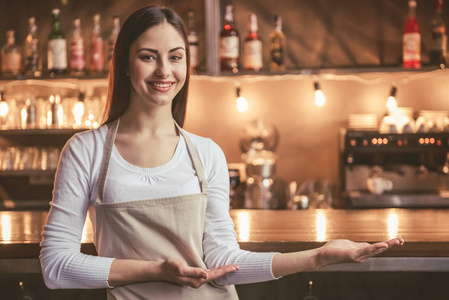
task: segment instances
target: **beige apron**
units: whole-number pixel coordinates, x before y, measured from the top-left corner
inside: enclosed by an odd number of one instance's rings
[[[96,225],[95,244],[99,256],[138,260],[159,261],[169,258],[177,258],[186,261],[188,265],[196,267],[206,268],[203,258],[202,240],[208,189],[202,166],[195,147],[185,132],[176,125],[184,138],[201,186],[201,193],[167,198],[134,201],[117,203],[103,203],[104,188],[110,159],[118,127],[119,120],[112,123],[106,138],[103,158],[100,171],[98,194],[95,207],[96,215]],[[108,290],[108,299],[143,299],[172,300],[186,299],[205,300],[224,299],[234,300],[238,297],[234,286],[219,286],[215,284],[205,284],[198,289],[162,281],[157,282],[146,282],[115,287]]]

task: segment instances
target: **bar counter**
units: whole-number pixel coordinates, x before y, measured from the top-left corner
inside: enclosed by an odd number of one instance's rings
[[[287,210],[231,210],[230,215],[234,221],[238,241],[242,249],[254,251],[262,251],[289,252],[309,249],[321,246],[327,241],[333,239],[349,239],[355,241],[372,243],[400,236],[406,240],[404,246],[396,246],[377,257],[368,260],[362,264],[344,264],[325,267],[323,271],[449,271],[449,209],[374,209],[360,210],[320,209],[291,211]],[[5,267],[5,262],[23,262],[38,259],[42,228],[47,216],[47,212],[29,211],[0,211],[1,228],[0,237],[0,265]],[[82,240],[81,252],[96,255],[92,240],[92,230],[90,222],[86,222]]]

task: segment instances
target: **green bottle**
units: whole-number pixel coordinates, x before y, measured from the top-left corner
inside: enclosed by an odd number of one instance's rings
[[[68,64],[67,63],[67,43],[65,38],[61,29],[60,16],[60,9],[52,9],[52,30],[49,36],[48,40],[47,61],[48,65],[48,69],[51,74],[63,74],[66,72]]]

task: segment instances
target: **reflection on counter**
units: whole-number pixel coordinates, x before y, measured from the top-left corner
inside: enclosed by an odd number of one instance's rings
[[[47,212],[31,211],[0,211],[0,222],[1,226],[0,237],[0,244],[9,244],[19,242],[14,239],[20,238],[20,242],[31,243],[40,243],[42,229],[45,223],[47,216]],[[81,242],[84,243],[91,243],[93,234],[92,226],[90,218],[87,217],[83,228]]]
[[[316,216],[316,231],[317,235],[316,237],[317,241],[322,242],[326,241],[326,225],[327,223],[326,218],[323,212],[318,212]]]
[[[11,239],[12,231],[11,233],[12,224],[10,215],[6,214],[2,214],[1,217],[1,226],[2,224],[1,233],[1,239],[3,242],[4,243],[11,243]]]
[[[392,239],[401,236],[398,236],[398,225],[399,223],[398,216],[395,212],[391,212],[389,215],[388,220],[388,234],[390,239]]]

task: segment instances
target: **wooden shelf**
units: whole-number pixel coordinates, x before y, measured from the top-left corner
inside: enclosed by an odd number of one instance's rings
[[[76,133],[88,130],[90,129],[7,129],[5,130],[0,130],[0,136],[15,136],[22,135],[20,136],[35,135],[72,135]]]

